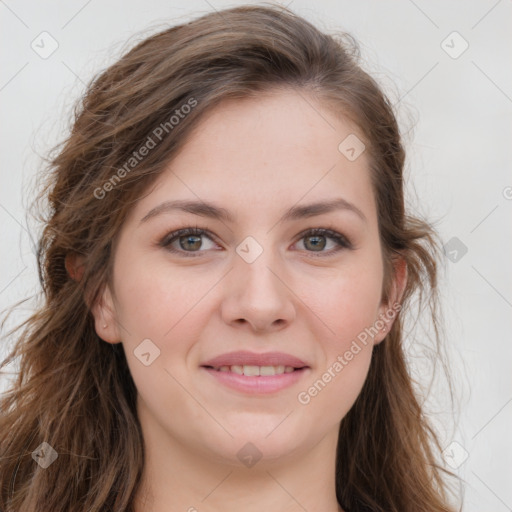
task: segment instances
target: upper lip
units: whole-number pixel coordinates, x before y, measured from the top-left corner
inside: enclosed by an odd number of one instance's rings
[[[309,367],[306,363],[300,359],[292,355],[280,352],[255,353],[248,351],[236,351],[234,352],[226,353],[213,358],[201,364],[201,366],[217,367],[238,365],[243,366],[290,366],[296,368]]]

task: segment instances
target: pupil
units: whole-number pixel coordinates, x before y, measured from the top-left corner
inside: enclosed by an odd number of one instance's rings
[[[180,245],[182,249],[199,249],[201,246],[202,242],[200,237],[196,235],[188,235],[184,237],[180,237]],[[186,242],[182,244],[182,238],[186,238]],[[184,246],[188,243],[190,243],[193,245]]]
[[[319,249],[322,250],[325,246],[325,237],[323,236],[309,236],[311,237],[307,237],[307,241],[313,240],[312,247],[315,250]],[[308,243],[305,244],[308,245]]]

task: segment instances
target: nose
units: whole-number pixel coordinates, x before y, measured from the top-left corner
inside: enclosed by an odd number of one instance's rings
[[[221,311],[222,317],[227,324],[240,328],[245,328],[259,333],[277,331],[283,329],[292,322],[295,317],[296,311],[293,300],[294,295],[292,290],[287,286],[283,270],[272,257],[267,255],[270,251],[266,250],[251,264],[238,257],[235,258],[234,267],[227,277]]]

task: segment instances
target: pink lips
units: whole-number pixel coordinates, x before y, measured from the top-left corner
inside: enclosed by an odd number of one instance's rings
[[[298,382],[305,374],[310,372],[310,367],[303,361],[296,357],[280,352],[270,352],[259,354],[246,351],[237,351],[218,356],[205,362],[201,366],[215,381],[239,392],[255,395],[273,393],[284,389]],[[275,366],[294,367],[294,372],[271,375],[248,376],[228,371],[219,371],[219,367],[234,366]]]
[[[269,352],[260,354],[247,351],[237,351],[235,352],[227,353],[216,357],[203,363],[201,366],[206,367],[204,366],[216,367],[237,365],[272,366],[291,366],[295,368],[301,368],[309,366],[305,362],[295,357],[285,353],[277,352]]]

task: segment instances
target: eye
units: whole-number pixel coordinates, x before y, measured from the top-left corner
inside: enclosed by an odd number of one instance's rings
[[[181,254],[186,253],[191,256],[197,256],[193,253],[201,253],[200,249],[206,250],[215,248],[216,246],[207,230],[196,227],[190,227],[177,230],[165,236],[160,245],[173,253]],[[205,238],[211,242],[210,248],[207,243],[205,248],[205,245],[203,239]]]
[[[197,227],[189,227],[174,231],[168,234],[160,241],[159,245],[171,252],[183,256],[199,257],[203,251],[210,250],[214,250],[219,246],[213,241],[214,236],[208,230]],[[303,243],[304,250],[309,253],[318,253],[316,254],[310,254],[315,257],[320,256],[327,256],[338,252],[344,249],[353,249],[353,246],[347,237],[333,230],[324,228],[316,228],[310,229],[300,234],[299,242]],[[329,239],[331,242],[330,250],[325,250],[326,246],[329,249]],[[205,239],[210,242],[205,244]]]
[[[315,228],[302,233],[299,241],[302,242],[307,252],[318,253],[319,256],[324,256],[339,252],[340,250],[347,249],[353,249],[352,243],[343,235],[333,230],[322,228]],[[323,251],[329,245],[328,243],[329,238],[331,241],[331,250]],[[313,256],[317,256],[317,254],[312,254]]]

